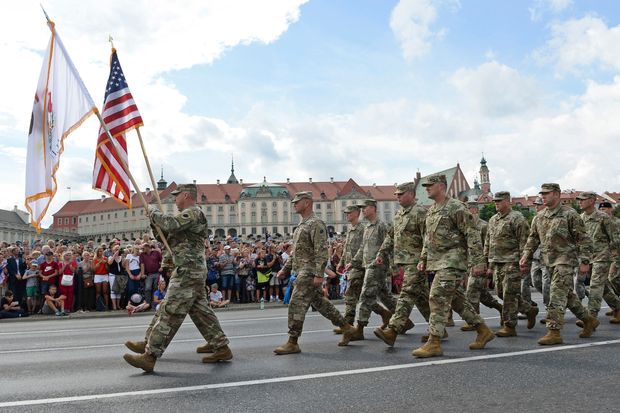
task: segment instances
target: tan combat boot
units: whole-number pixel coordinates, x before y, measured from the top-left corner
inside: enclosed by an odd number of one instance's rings
[[[546,335],[541,338],[538,340],[538,344],[543,345],[554,345],[561,344],[563,343],[563,339],[560,333],[560,330],[554,329],[549,329]]]
[[[208,343],[205,344],[196,348],[196,352],[199,353],[213,353],[214,351],[214,350],[213,346]]]
[[[382,323],[383,323],[381,327],[383,329],[388,327],[389,323],[390,320],[392,316],[392,312],[385,308],[380,305],[376,306],[378,307],[375,311],[376,313],[380,315],[382,319]]]
[[[608,321],[612,324],[620,324],[620,309],[617,309],[612,312],[613,317]]]
[[[487,343],[493,340],[495,336],[485,323],[480,323],[477,327],[476,332],[477,330],[477,336],[474,342],[469,345],[469,350],[479,350],[484,348]]]
[[[453,312],[450,308],[449,317],[446,323],[446,327],[451,327],[455,326],[455,324],[453,318]]]
[[[277,355],[283,355],[299,353],[301,352],[301,350],[297,342],[298,341],[296,337],[289,337],[288,342],[283,345],[275,349],[274,352]]]
[[[536,324],[536,316],[538,315],[539,311],[538,307],[532,305],[527,315],[527,328],[530,329],[534,328]]]
[[[333,329],[333,332],[338,335],[343,334],[343,331],[341,327],[337,327]]]
[[[125,341],[125,346],[130,350],[135,353],[142,354],[145,352],[146,342],[144,341]]]
[[[411,319],[407,319],[407,320],[403,328],[403,332],[399,334],[404,334],[408,331],[414,328],[415,324],[414,323]]]
[[[126,354],[123,357],[125,361],[134,367],[139,368],[143,370],[148,373],[153,372],[156,361],[156,359],[153,355],[146,353],[138,355]]]
[[[467,323],[466,323],[459,329],[462,331],[474,331],[476,330],[476,326],[470,325]]]
[[[353,341],[357,341],[364,340],[363,330],[364,326],[358,323],[357,327],[354,327],[349,324],[345,324],[342,328],[343,332],[343,336],[341,340],[338,344],[340,346],[346,346],[349,342]]]
[[[392,348],[394,344],[397,337],[397,333],[393,328],[389,327],[385,329],[378,328],[374,330],[374,334],[379,338],[386,344]]]
[[[428,341],[424,345],[417,349],[412,352],[412,356],[420,358],[426,358],[439,356],[443,356],[443,351],[440,344],[441,338],[438,336],[430,335]]]
[[[428,342],[430,335],[428,334],[424,334],[426,335],[421,336],[421,342],[424,343]],[[448,332],[445,328],[444,331],[444,333],[442,339],[445,339],[449,337]]]
[[[600,323],[598,319],[591,315],[589,316],[584,321],[584,326],[582,331],[579,335],[580,338],[587,338],[591,337],[593,333],[596,329]]]
[[[498,337],[513,337],[517,336],[516,328],[514,327],[509,327],[505,325],[504,326],[494,334]]]
[[[610,317],[614,315],[614,311],[616,310],[613,309],[611,309],[605,313],[605,315]]]
[[[214,363],[222,361],[230,361],[233,357],[233,353],[227,345],[215,350],[211,355],[203,357],[202,362],[205,363]]]

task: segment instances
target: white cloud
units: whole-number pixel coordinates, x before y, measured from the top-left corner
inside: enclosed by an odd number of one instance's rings
[[[569,8],[573,4],[573,0],[534,0],[533,5],[529,8],[530,16],[532,21],[537,21],[541,20],[544,15],[548,13],[557,14]]]
[[[620,67],[620,25],[610,27],[598,16],[590,15],[579,19],[573,19],[553,24],[551,28],[551,37],[544,47],[536,51],[534,55],[540,62],[545,64],[550,63],[554,65],[559,73],[568,72],[574,72],[591,67],[617,71]]]
[[[392,11],[390,21],[390,26],[401,47],[404,59],[410,62],[426,54],[431,48],[431,44],[434,39],[442,39],[446,34],[448,29],[442,28],[435,31],[431,27],[436,23],[438,12],[438,6],[445,5],[449,5],[454,10],[459,7],[459,1],[415,0],[400,0]]]
[[[541,88],[534,79],[523,76],[517,70],[495,61],[485,63],[474,69],[462,68],[456,71],[448,80],[460,91],[466,103],[470,106],[475,108],[484,115],[492,117],[513,115],[528,110],[534,109],[541,98]]]

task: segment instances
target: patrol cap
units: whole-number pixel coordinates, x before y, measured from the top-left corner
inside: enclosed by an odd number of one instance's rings
[[[469,201],[468,203],[467,201],[467,206],[470,207],[476,207],[476,208],[478,207],[478,203],[475,201]]]
[[[422,186],[426,187],[427,186],[431,186],[437,183],[442,183],[447,185],[446,175],[442,174],[438,174],[436,175],[432,175],[427,178],[426,182],[422,183]]]
[[[533,205],[543,205],[544,203],[543,199],[540,196],[536,198],[533,203],[535,204]]]
[[[186,192],[190,193],[195,196],[197,195],[197,188],[196,184],[179,184],[176,189],[171,192],[171,196],[172,195],[176,196],[182,192]]]
[[[595,192],[591,191],[585,191],[581,193],[575,198],[578,200],[596,199],[597,195]]]
[[[510,192],[506,191],[499,191],[494,194],[493,201],[497,201],[508,200],[510,201],[511,197]]]
[[[312,200],[312,192],[310,191],[300,191],[302,192],[297,192],[291,202],[294,203],[295,203],[301,200],[302,199],[308,199]]]
[[[376,207],[377,205],[377,201],[373,199],[368,199],[361,201],[362,202],[358,205],[361,207],[372,206]]]
[[[396,187],[396,191],[393,193],[396,195],[402,194],[409,191],[410,192],[414,192],[415,190],[415,183],[413,182],[404,182],[406,183],[402,183]]]
[[[560,185],[556,183],[545,183],[541,185],[541,191],[540,189],[539,193],[560,192],[561,192]]]
[[[606,208],[612,208],[612,204],[611,203],[607,201],[604,201],[600,203],[598,207],[599,209]]]
[[[348,213],[358,211],[360,210],[360,206],[358,205],[350,205],[344,208],[344,213]]]

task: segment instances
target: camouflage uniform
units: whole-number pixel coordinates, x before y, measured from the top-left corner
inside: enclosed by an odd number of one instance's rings
[[[431,314],[429,320],[429,332],[434,336],[443,337],[451,305],[453,310],[457,312],[469,325],[476,326],[484,323],[471,304],[466,298],[461,284],[468,268],[484,264],[481,237],[475,226],[474,218],[461,202],[448,197],[442,204],[435,204],[428,210],[425,221],[426,231],[420,260],[425,263],[427,270],[436,272],[431,286],[429,301]]]
[[[516,327],[518,319],[518,312],[527,313],[531,310],[530,302],[521,300],[521,275],[519,267],[519,258],[528,238],[529,227],[524,217],[519,211],[511,211],[504,215],[498,212],[489,221],[487,237],[484,248],[484,254],[493,269],[497,289],[503,290],[503,309],[502,314],[505,326],[512,328]]]
[[[216,316],[208,303],[205,287],[206,268],[205,263],[204,240],[207,236],[207,220],[200,208],[194,205],[185,209],[176,216],[164,214],[153,207],[149,208],[151,221],[160,228],[165,235],[174,255],[175,266],[170,279],[166,296],[147,331],[146,343],[146,353],[159,358],[163,353],[176,333],[188,313],[196,326],[205,339],[217,350],[228,345],[229,341],[223,332]]]
[[[534,286],[543,296],[543,301],[546,306],[549,302],[550,283],[551,281],[549,272],[543,262],[540,249],[540,247],[534,252],[530,271],[530,278]],[[529,301],[527,297],[523,297],[524,301]],[[529,300],[530,302],[532,297],[530,295]],[[529,292],[529,285],[527,289]],[[523,287],[522,289],[522,295],[523,293]]]
[[[609,280],[609,273],[612,260],[612,248],[616,256],[618,245],[620,241],[614,224],[610,216],[600,211],[596,210],[589,214],[584,212],[580,215],[583,220],[588,234],[592,240],[593,253],[591,273],[590,290],[588,304],[588,310],[592,316],[596,316],[600,310],[602,297],[609,305],[614,310],[620,308],[620,300],[613,291],[612,285]]]
[[[352,266],[348,272],[348,285],[344,296],[345,308],[345,312],[344,317],[347,323],[353,324],[355,319],[356,309],[358,303],[364,280],[364,268],[361,266]],[[348,230],[343,251],[343,261],[344,265],[352,264],[353,258],[360,248],[362,242],[364,227],[363,223],[359,223]]]
[[[608,279],[609,277],[610,284],[617,295],[620,295],[620,256],[614,258],[614,260],[611,264]],[[616,237],[620,237],[620,218],[612,217],[612,221],[614,224]]]
[[[591,256],[592,246],[583,221],[579,215],[572,207],[560,204],[552,210],[547,207],[539,212],[533,219],[527,242],[522,256],[529,261],[537,247],[540,246],[543,260],[551,275],[550,301],[548,306],[547,321],[547,329],[552,330],[559,330],[563,327],[565,311],[567,306],[581,321],[587,319],[589,315],[573,291],[573,270],[580,263],[589,263]],[[559,185],[555,190],[559,191]]]
[[[360,305],[358,317],[358,326],[367,326],[372,310],[377,306],[377,299],[393,313],[396,306],[396,300],[388,289],[386,282],[386,276],[389,266],[386,261],[381,265],[376,264],[375,260],[378,251],[388,233],[389,228],[387,224],[381,221],[377,218],[374,222],[368,222],[364,229],[362,245],[354,257],[352,262],[355,267],[361,266],[365,268],[364,280],[360,297]]]
[[[466,295],[467,299],[478,313],[480,304],[481,303],[490,308],[499,308],[499,303],[492,295],[488,287],[488,279],[486,274],[479,276],[474,276],[472,271],[470,270],[467,282]],[[487,239],[488,223],[478,217],[474,217],[476,228],[481,237],[483,248]]]
[[[420,206],[414,204],[399,210],[394,219],[393,227],[390,228],[377,254],[386,262],[393,253],[393,263],[404,268],[404,280],[394,313],[388,326],[401,334],[404,330],[405,325],[415,304],[425,320],[429,321],[430,311],[428,299],[429,295],[428,279],[425,272],[418,271],[416,267],[419,262],[424,238],[425,220],[426,210]]]
[[[314,285],[314,277],[323,277],[328,258],[327,241],[327,232],[325,223],[314,214],[302,220],[295,230],[293,237],[294,250],[283,268],[284,273],[296,272],[297,274],[288,310],[288,318],[289,336],[296,339],[301,335],[306,314],[311,305],[321,314],[338,327],[344,326],[345,322],[344,318],[329,300],[323,296],[322,290]]]

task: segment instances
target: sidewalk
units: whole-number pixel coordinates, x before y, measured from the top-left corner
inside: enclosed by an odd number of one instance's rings
[[[129,317],[126,310],[118,310],[112,311],[100,312],[94,311],[82,313],[76,312],[63,317],[58,317],[54,315],[34,315],[27,317],[4,319],[0,319],[0,324],[7,322],[36,321],[46,321],[54,319],[62,320],[67,319],[87,319],[110,318],[120,317],[131,318],[147,316],[153,316],[156,312],[151,310],[146,312],[136,313]],[[246,304],[231,304],[224,308],[213,308],[214,312],[218,313],[222,312],[239,311],[259,310],[261,304],[257,303],[248,303]],[[265,310],[270,310],[284,308],[288,307],[281,302],[276,303],[265,303]],[[343,299],[330,301],[335,305],[344,304]]]

